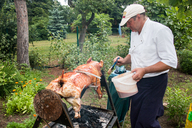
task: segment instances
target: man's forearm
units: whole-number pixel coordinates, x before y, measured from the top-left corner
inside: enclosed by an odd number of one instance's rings
[[[145,73],[151,73],[164,71],[170,69],[171,67],[160,61],[161,62],[159,62],[155,64],[144,68],[145,69]]]
[[[131,63],[131,55],[129,53],[124,59],[124,63],[127,64]]]

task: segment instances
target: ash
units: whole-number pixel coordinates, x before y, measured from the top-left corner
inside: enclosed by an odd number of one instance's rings
[[[109,121],[110,120],[106,117],[105,119],[105,117],[101,117],[102,115],[106,115],[106,113],[100,112],[100,111],[96,109],[92,109],[90,106],[83,106],[85,107],[81,107],[80,114],[81,114],[81,118],[75,119],[74,116],[75,115],[74,111],[71,111],[69,114],[72,120],[73,124],[75,128],[105,128],[107,125]]]

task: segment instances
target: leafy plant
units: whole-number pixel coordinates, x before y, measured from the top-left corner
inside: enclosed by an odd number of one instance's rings
[[[11,95],[7,97],[7,103],[3,105],[6,106],[6,114],[9,115],[16,113],[23,113],[21,114],[30,113],[33,111],[34,111],[33,102],[34,97],[37,92],[45,88],[44,87],[41,83],[40,84],[41,79],[33,78],[35,79],[31,80],[23,82],[24,81],[17,82],[17,84],[20,83],[22,83],[22,87],[17,85],[16,84],[15,89],[11,90],[13,91]]]
[[[46,62],[45,56],[41,55],[37,47],[34,48],[33,47],[31,51],[30,49],[29,55],[29,59],[31,68],[33,69],[34,68],[38,68],[36,67],[40,68],[43,68],[45,65],[47,61]]]
[[[15,57],[16,50],[17,38],[16,33],[17,35],[17,23],[15,22],[16,20],[15,6],[13,2],[11,2],[5,1],[0,10],[0,28],[0,59],[7,60],[5,59],[10,59]]]
[[[15,82],[20,79],[21,79],[20,73],[17,69],[16,64],[15,62],[7,61],[0,61],[0,97],[5,97],[10,94],[11,91],[14,87]]]
[[[122,45],[118,45],[117,47],[118,53],[117,54],[122,57],[126,57],[129,51],[129,47],[130,48],[128,44],[124,45],[120,44]]]
[[[180,64],[181,70],[185,73],[192,74],[192,69],[191,64],[192,66],[192,51],[184,49],[185,50],[182,50],[179,57],[180,59]]]
[[[186,92],[189,90],[185,89],[187,90],[182,90],[179,88],[173,88],[167,87],[166,96],[167,94],[167,104],[168,102],[167,108],[169,109],[167,109],[170,121],[171,119],[172,121],[172,122],[178,125],[179,128],[182,124],[184,124],[183,120],[183,116],[185,116],[187,111],[188,106],[191,100],[191,97],[186,95],[188,94]]]
[[[106,28],[106,30],[109,36],[110,35],[112,34],[111,27],[112,25],[110,21],[114,19],[112,18],[110,18],[108,14],[103,14],[105,13],[99,14],[97,14],[96,12],[95,17],[91,23],[90,24],[87,30],[88,33],[96,33],[101,30],[99,26],[101,22],[105,23],[103,25],[104,28]],[[72,25],[72,27],[79,26],[80,26],[81,29],[82,27],[82,21],[81,23],[82,19],[82,16],[79,14],[77,18],[78,19],[74,21]],[[87,20],[91,17],[91,13],[90,12],[86,18]]]
[[[103,60],[104,62],[104,70],[108,70],[112,64],[113,63],[112,61],[113,59],[116,55],[116,49],[115,49],[109,45],[112,43],[108,42],[108,40],[106,34],[107,34],[106,31],[100,31],[100,36],[98,36],[98,33],[92,34],[89,35],[89,37],[84,44],[83,51],[81,52],[79,47],[78,49],[75,45],[71,45],[70,49],[69,50],[69,54],[70,55],[66,56],[66,64],[70,65],[68,66],[69,70],[71,70],[75,68],[79,65],[84,64],[87,60],[88,58],[92,57],[93,60],[98,61]]]
[[[178,18],[177,15],[178,8],[171,7],[171,8],[166,10],[167,17],[165,19],[164,24],[169,27],[172,31],[174,36],[174,43],[176,50],[181,50],[187,48],[187,47],[191,41],[192,37],[191,35],[192,31],[192,26],[191,21],[192,23],[192,17],[187,17],[183,19]]]

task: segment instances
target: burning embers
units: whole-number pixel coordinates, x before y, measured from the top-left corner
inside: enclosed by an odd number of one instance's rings
[[[75,114],[73,110],[69,112],[69,114],[72,120],[73,124],[75,128],[105,128],[107,126],[113,115],[113,112],[104,110],[105,109],[94,108],[96,107],[86,106],[82,105],[80,112],[81,114],[81,118],[75,119],[74,116]]]

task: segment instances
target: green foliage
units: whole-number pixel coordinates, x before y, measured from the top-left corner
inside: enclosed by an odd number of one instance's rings
[[[179,59],[180,57],[180,64],[182,72],[190,74],[192,74],[192,65],[191,67],[192,63],[192,51],[184,49],[184,50],[181,51],[180,55]]]
[[[16,63],[9,61],[0,61],[0,97],[4,97],[10,94],[11,91],[14,87],[15,82],[21,78],[20,76],[20,72],[17,69],[15,63],[16,65]]]
[[[152,0],[144,0],[140,3],[144,5],[147,10],[147,14],[151,19],[159,22],[162,23],[167,26],[172,30],[174,37],[174,42],[176,50],[181,50],[187,48],[188,44],[189,44],[191,39],[192,39],[192,26],[191,21],[192,23],[192,18],[191,16],[180,18],[183,16],[178,16],[179,7],[168,7],[169,4],[166,4],[164,0],[162,3],[158,3]],[[171,1],[173,0],[170,0],[167,2]],[[158,1],[160,0],[155,0]],[[150,2],[147,2],[148,1]],[[165,4],[162,4],[163,3]]]
[[[117,28],[119,27],[119,23],[120,23],[122,18],[122,14],[127,5],[134,3],[135,0],[114,0],[114,4],[110,4],[107,6],[109,6],[106,11],[102,12],[108,14],[109,14],[109,16],[113,19],[110,21],[112,24],[112,26],[113,30],[112,28],[113,34],[114,34],[118,33]]]
[[[145,7],[147,14],[147,15],[151,20],[156,21],[162,23],[166,16],[166,12],[167,6],[163,5],[165,4],[158,3],[153,0],[149,2],[149,0],[142,0],[140,3]]]
[[[53,10],[50,10],[51,16],[49,16],[49,23],[48,28],[51,33],[51,35],[55,38],[56,36],[57,38],[59,34],[60,36],[60,37],[64,38],[65,40],[67,32],[67,30],[66,32],[67,26],[63,23],[65,23],[65,20],[63,14],[62,16],[62,11],[59,10],[59,6],[58,3],[55,3],[53,7]]]
[[[31,116],[29,119],[26,119],[22,122],[24,123],[10,122],[8,123],[6,127],[7,128],[32,128],[36,119],[35,118]]]
[[[48,17],[39,17],[35,16],[35,18],[34,16],[32,20],[35,22],[33,24],[29,26],[29,42],[37,41],[42,40],[47,40],[48,38],[48,34],[49,34],[47,29],[48,21],[49,20]]]
[[[192,17],[188,17],[182,20],[179,19],[181,18],[177,18],[176,13],[177,15],[177,11],[175,7],[174,9],[173,7],[171,8],[166,10],[167,16],[164,22],[165,25],[169,27],[172,31],[174,36],[174,42],[176,50],[181,50],[187,48],[187,47],[190,42],[192,38],[191,33],[192,35],[192,26],[191,21],[192,23]]]
[[[3,6],[0,11],[0,29],[0,59],[1,59],[5,60],[9,58],[10,59],[15,57],[16,49],[17,38],[16,34],[17,34],[16,26],[17,28],[16,19],[15,7],[13,2],[5,2],[3,5]]]
[[[85,40],[83,51],[81,52],[80,48],[75,44],[67,44],[63,42],[62,41],[62,40],[54,41],[52,42],[56,42],[50,46],[53,46],[49,49],[51,49],[58,54],[56,55],[60,57],[58,58],[63,60],[60,61],[63,62],[63,66],[69,70],[72,70],[78,66],[78,65],[85,64],[87,60],[88,60],[91,56],[94,61],[98,61],[103,60],[104,62],[104,69],[109,70],[107,69],[111,66],[113,58],[117,55],[115,55],[115,50],[114,48],[110,46],[110,41],[109,43],[107,32],[106,33],[105,28],[102,27],[102,25],[101,23],[100,30],[100,31],[94,34],[90,34],[86,41]]]
[[[69,6],[73,7],[74,5],[75,7],[74,9],[81,12],[82,13],[87,14],[91,12],[96,13],[104,11],[108,9],[109,8],[111,7],[109,6],[114,4],[114,0],[91,0],[92,1],[88,0],[70,0],[68,1],[69,5]],[[73,3],[73,5],[71,6],[70,2],[71,3]],[[72,1],[74,2],[71,2]]]
[[[7,103],[3,105],[6,106],[6,114],[9,115],[16,113],[20,113],[24,114],[27,113],[32,113],[30,112],[34,111],[33,102],[34,97],[37,92],[43,89],[44,89],[44,87],[41,83],[40,81],[42,81],[39,77],[26,81],[24,81],[16,82],[15,89],[12,90],[12,94],[7,97]],[[23,84],[21,85],[23,86],[18,86],[19,83]]]
[[[191,12],[192,10],[191,5],[192,7],[192,0],[157,0],[155,1],[160,2],[167,5],[168,6],[170,6],[178,8],[178,10],[176,15],[178,16],[176,17],[182,19],[180,20],[184,19],[189,16],[191,17],[192,16]],[[150,0],[148,1],[152,1],[154,0]]]
[[[33,69],[34,68],[38,68],[36,67],[40,68],[43,68],[45,65],[47,61],[46,60],[44,56],[40,54],[40,53],[37,47],[34,48],[33,47],[31,51],[30,49],[29,55],[29,59],[31,68]]]
[[[167,112],[168,110],[169,119],[173,121],[173,123],[177,124],[178,126],[179,127],[184,124],[183,120],[183,116],[185,116],[187,111],[188,106],[191,100],[191,98],[189,95],[188,97],[186,92],[189,90],[182,90],[178,88],[172,88],[168,87],[166,92],[167,98],[168,107]]]
[[[127,56],[129,52],[130,45],[126,44],[127,45],[123,45],[121,44],[117,46],[117,53],[118,51],[117,55],[123,57],[123,58]]]
[[[71,25],[73,22],[73,21],[77,19],[78,13],[73,10],[73,8],[71,8],[68,6],[62,5],[64,6],[60,6],[59,8],[60,12],[62,10],[61,14],[64,18],[65,20],[64,24],[68,24],[67,32],[71,32]]]
[[[99,26],[102,21],[103,23],[103,27],[107,29],[106,30],[108,34],[108,35],[112,34],[111,28],[112,24],[109,22],[113,19],[111,18],[110,18],[108,14],[101,13],[103,14],[95,14],[95,18],[93,20],[90,24],[87,30],[88,33],[97,33],[95,32],[100,31],[100,28],[97,26]],[[82,27],[82,19],[81,15],[78,15],[77,20],[74,21],[72,25],[72,27],[79,26],[81,29]],[[90,19],[91,15],[91,14],[90,12],[86,18],[86,20]]]
[[[48,18],[49,14],[50,14],[48,10],[50,10],[54,7],[52,7],[53,3],[53,0],[32,0],[28,1],[27,2],[28,17],[29,25],[29,42],[31,42],[39,40],[47,40],[48,38],[48,30],[47,32]]]
[[[49,58],[48,56],[50,62],[52,61],[53,57],[55,58],[59,58],[57,59],[60,65],[64,68],[65,59],[67,55],[68,55],[70,50],[71,50],[71,45],[70,45],[65,42],[64,42],[63,38],[60,38],[59,34],[58,37],[54,38],[50,37],[51,44],[49,48],[49,56],[48,54]]]

